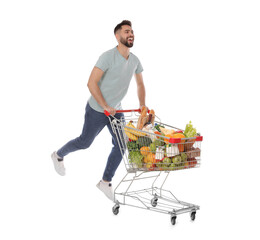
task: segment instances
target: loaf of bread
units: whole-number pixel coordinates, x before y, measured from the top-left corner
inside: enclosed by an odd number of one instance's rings
[[[142,130],[143,128],[146,124],[150,124],[154,125],[155,118],[155,114],[154,110],[150,110],[149,115],[147,112],[147,108],[143,106],[141,110],[141,113],[139,117],[137,125],[137,129],[138,129]]]
[[[140,131],[148,120],[147,111],[147,109],[144,105],[141,110],[141,113],[139,117],[137,125],[137,129],[140,129]]]

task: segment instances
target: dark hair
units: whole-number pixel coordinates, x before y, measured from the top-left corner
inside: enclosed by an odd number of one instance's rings
[[[131,27],[132,27],[131,21],[127,20],[123,20],[122,22],[117,25],[114,29],[114,33],[115,35],[117,31],[121,29],[123,25],[127,25]]]

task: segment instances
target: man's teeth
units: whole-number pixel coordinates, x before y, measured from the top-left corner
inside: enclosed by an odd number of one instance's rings
[[[130,41],[134,40],[132,39],[134,38],[129,38]]]

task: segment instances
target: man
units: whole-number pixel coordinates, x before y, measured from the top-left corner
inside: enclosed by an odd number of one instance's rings
[[[52,158],[55,169],[61,176],[65,176],[64,158],[67,154],[81,149],[85,149],[89,147],[95,138],[104,127],[107,126],[112,136],[113,148],[108,158],[106,167],[102,179],[96,186],[110,199],[114,202],[114,196],[111,181],[122,159],[122,155],[108,118],[104,113],[104,109],[117,118],[121,118],[124,114],[120,113],[116,113],[116,110],[121,109],[121,102],[126,94],[133,75],[135,75],[137,86],[137,93],[139,100],[140,107],[145,106],[145,88],[142,75],[143,68],[139,60],[134,54],[130,53],[130,49],[134,43],[134,34],[130,21],[124,20],[114,28],[114,33],[118,43],[116,47],[102,54],[99,58],[91,73],[88,83],[88,87],[91,94],[86,107],[85,120],[82,132],[80,136],[70,141],[57,151],[52,154]]]

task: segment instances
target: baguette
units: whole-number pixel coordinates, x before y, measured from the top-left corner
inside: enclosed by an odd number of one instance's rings
[[[147,109],[144,105],[141,110],[141,115],[139,117],[137,125],[137,129],[140,129],[141,130],[146,122],[148,121],[147,110]]]

